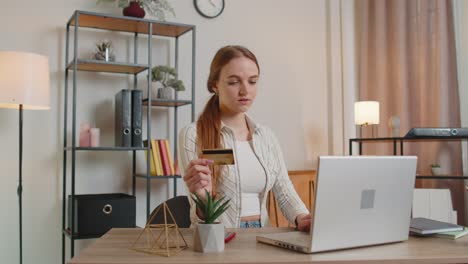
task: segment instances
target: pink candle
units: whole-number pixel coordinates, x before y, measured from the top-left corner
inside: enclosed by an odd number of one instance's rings
[[[90,145],[90,135],[89,130],[90,132],[90,127],[89,123],[81,123],[80,127],[79,142],[79,146],[82,147],[89,147]]]
[[[100,143],[100,129],[98,128],[91,128],[90,131],[90,143],[91,147],[99,147]]]

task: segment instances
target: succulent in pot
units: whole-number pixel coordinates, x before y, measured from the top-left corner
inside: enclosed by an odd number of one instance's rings
[[[96,43],[96,50],[94,54],[94,59],[98,60],[111,61],[115,61],[115,55],[114,55],[112,42],[108,40],[103,40]]]
[[[194,237],[194,250],[200,252],[222,252],[224,249],[224,226],[222,223],[216,222],[216,219],[224,213],[229,207],[230,199],[226,199],[226,195],[219,198],[215,195],[212,195],[207,191],[205,189],[205,199],[196,194],[192,194],[192,198],[201,214],[202,221],[196,225]]]
[[[442,169],[440,165],[441,164],[435,163],[433,164],[431,164],[431,169],[432,175],[437,176],[437,175],[441,175],[442,173]]]
[[[185,87],[182,81],[177,79],[177,73],[175,69],[169,66],[161,65],[152,68],[151,75],[152,82],[159,83],[163,86],[157,90],[157,97],[163,99],[173,99],[173,89],[176,91],[185,91]]]

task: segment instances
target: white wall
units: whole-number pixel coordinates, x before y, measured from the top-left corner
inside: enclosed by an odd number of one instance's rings
[[[226,44],[239,44],[247,46],[258,56],[261,68],[260,92],[256,103],[250,113],[255,120],[272,128],[280,140],[289,169],[313,169],[316,165],[316,157],[321,154],[336,153],[341,153],[331,142],[337,142],[342,150],[343,139],[330,139],[331,129],[343,129],[339,123],[329,127],[328,119],[335,118],[327,114],[329,103],[341,102],[343,90],[337,95],[326,91],[331,85],[326,75],[339,76],[335,71],[341,71],[341,66],[330,67],[329,61],[341,46],[333,42],[342,40],[331,36],[327,43],[327,31],[333,31],[336,26],[336,16],[331,17],[327,24],[327,11],[336,13],[337,1],[333,1],[331,8],[326,6],[326,0],[296,0],[292,1],[272,0],[246,0],[226,1],[225,11],[220,17],[210,20],[203,18],[196,13],[191,0],[171,0],[178,16],[168,20],[197,25],[196,76],[196,113],[200,112],[207,99],[205,84],[210,62],[217,49]],[[95,7],[95,1],[70,0],[66,1],[53,0],[35,1],[18,0],[3,2],[0,11],[0,50],[31,51],[49,56],[52,82],[52,109],[48,111],[26,111],[24,117],[24,191],[23,195],[24,263],[59,263],[61,259],[62,153],[63,139],[63,101],[65,53],[65,25],[75,9],[119,13],[119,9],[108,6]],[[2,168],[0,190],[0,259],[5,263],[15,263],[18,258],[18,209],[16,192],[18,164],[18,115],[16,111],[1,109],[0,114],[0,146],[0,164]],[[112,104],[114,94],[132,83],[128,76],[88,73],[79,73],[78,110],[78,122],[85,121],[95,123],[102,131],[102,143],[109,145],[113,142],[112,129],[113,125]],[[77,155],[77,193],[129,192],[131,184],[130,176],[131,162],[130,153],[84,152]],[[129,61],[131,53],[131,35],[83,30],[80,34],[79,57],[87,57],[92,50],[95,40],[108,38],[114,41],[117,59]],[[173,112],[162,110],[153,110],[153,137],[172,137],[172,131],[166,127]],[[162,181],[152,185],[152,205],[157,204],[171,195],[172,185]],[[173,58],[167,55],[172,49],[168,40],[160,40],[154,46],[154,58],[161,59],[160,63],[173,63]],[[181,67],[182,77],[190,87],[188,68],[183,62],[189,60],[190,36],[181,40]],[[145,209],[144,197],[145,187],[143,181],[138,180],[138,224],[143,224]],[[190,119],[187,107],[181,111],[180,125],[188,123]],[[77,249],[85,246],[92,241],[79,241]],[[339,107],[340,117],[347,112]],[[140,170],[143,165],[141,156],[138,162]],[[332,87],[339,90],[341,84],[336,84]],[[139,57],[143,59],[146,53],[142,51]],[[143,36],[139,46],[144,47]]]

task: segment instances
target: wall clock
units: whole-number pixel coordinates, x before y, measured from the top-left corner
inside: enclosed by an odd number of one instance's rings
[[[225,5],[225,1],[223,0],[194,0],[194,5],[197,12],[201,15],[206,18],[213,18],[217,17],[223,12]]]

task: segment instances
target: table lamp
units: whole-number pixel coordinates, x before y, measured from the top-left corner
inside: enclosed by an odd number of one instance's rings
[[[379,123],[379,102],[375,101],[359,101],[355,102],[354,109],[355,120],[355,124],[359,126],[359,136],[362,137],[362,132],[363,128],[370,126],[372,127],[372,137],[376,137],[375,128]]]
[[[44,56],[31,53],[7,51],[0,51],[0,108],[8,108],[19,109],[19,177],[17,191],[19,203],[19,262],[22,263],[22,148],[23,126],[23,109],[40,110],[44,110],[49,109],[50,101],[50,87],[48,58]]]

